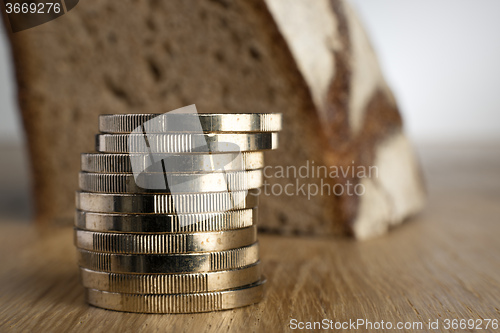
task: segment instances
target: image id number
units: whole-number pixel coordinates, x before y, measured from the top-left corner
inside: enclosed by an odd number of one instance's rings
[[[10,3],[6,3],[6,13],[8,14],[15,13],[13,14],[28,13],[34,14],[36,13],[40,14],[51,13],[55,13],[57,14],[61,12],[61,3],[13,3],[15,4]]]

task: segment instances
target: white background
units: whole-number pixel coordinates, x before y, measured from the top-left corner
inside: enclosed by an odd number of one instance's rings
[[[401,107],[409,133],[419,141],[481,141],[494,139],[500,141],[500,1],[496,0],[352,0],[357,8],[379,56],[384,73],[395,93]]]
[[[500,0],[352,0],[363,20],[378,54],[385,75],[396,95],[405,119],[406,128],[416,142],[471,141],[500,140]],[[18,142],[23,139],[16,103],[12,67],[4,30],[0,34],[0,140]]]

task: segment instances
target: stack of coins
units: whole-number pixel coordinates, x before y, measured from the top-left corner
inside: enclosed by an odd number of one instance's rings
[[[264,281],[261,271],[256,230],[258,193],[263,181],[263,151],[277,149],[277,133],[281,128],[281,114],[143,114],[101,115],[99,121],[100,134],[96,136],[96,152],[81,154],[80,191],[76,193],[75,244],[77,248],[81,279],[89,303],[95,306],[118,311],[149,313],[185,313],[214,311],[240,307],[258,302],[262,299]]]

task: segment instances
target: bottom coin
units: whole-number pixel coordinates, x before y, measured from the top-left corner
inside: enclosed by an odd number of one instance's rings
[[[261,279],[261,268],[260,261],[254,264],[237,269],[211,272],[184,274],[126,274],[110,273],[80,268],[81,281],[85,288],[94,289],[111,292],[138,294],[173,294],[217,291],[235,288],[251,284]]]
[[[206,312],[223,310],[241,307],[259,302],[263,297],[263,286],[266,280],[262,278],[259,282],[239,288],[223,291],[187,294],[127,294],[106,292],[93,289],[86,289],[86,296],[88,303],[94,306],[117,311],[144,313],[187,313]]]

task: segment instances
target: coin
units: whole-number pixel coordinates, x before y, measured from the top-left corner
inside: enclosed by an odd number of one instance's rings
[[[224,251],[177,254],[117,254],[101,253],[80,249],[77,250],[78,260],[80,266],[88,269],[116,273],[188,273],[214,271],[233,269],[253,264],[259,260],[258,249],[258,242],[248,246]]]
[[[256,242],[257,231],[255,225],[247,228],[226,231],[195,233],[163,234],[141,234],[119,233],[109,233],[95,232],[75,229],[75,244],[78,248],[98,252],[110,253],[143,254],[171,254],[197,252],[220,251],[232,249],[247,246]]]
[[[86,289],[86,298],[89,304],[102,308],[119,311],[145,313],[190,313],[216,311],[241,307],[259,302],[263,296],[265,280],[261,280],[253,284],[238,288],[222,291],[200,293],[182,294],[130,294],[114,293],[92,289]]]
[[[77,228],[91,231],[110,232],[153,233],[207,232],[229,230],[248,227],[255,224],[257,220],[257,208],[245,209],[220,212],[189,214],[120,214],[88,212],[79,210],[76,211],[75,224]]]
[[[99,118],[99,130],[104,133],[129,133],[135,130],[144,126],[144,130],[148,133],[163,133],[178,132],[180,128],[183,132],[191,130],[198,132],[200,129],[205,132],[276,132],[281,130],[282,115],[277,113],[267,114],[261,114],[257,113],[249,114],[188,114],[171,113],[167,114],[123,114],[101,115]]]
[[[163,153],[186,153],[235,152],[256,151],[277,149],[278,145],[278,138],[277,133],[228,133],[206,134],[98,134],[96,137],[96,150],[100,152],[117,153],[148,153],[152,154]]]
[[[146,313],[182,313],[215,311],[243,306],[260,301],[263,295],[263,284],[256,231],[258,196],[263,185],[264,151],[278,148],[278,133],[281,129],[282,114],[204,114],[171,112],[167,114],[137,114],[101,115],[99,119],[101,134],[95,135],[97,152],[81,154],[80,191],[76,191],[76,207],[74,239],[82,283],[86,291],[87,301],[92,305],[113,310]]]
[[[194,154],[152,154],[98,153],[85,153],[81,154],[81,165],[82,171],[88,172],[109,173],[133,173],[133,168],[140,171],[147,170],[151,167],[151,160],[156,161],[162,161],[165,168],[165,172],[201,172],[253,170],[264,168],[264,159],[263,152],[243,152],[241,153]],[[132,166],[131,160],[134,161]]]
[[[217,212],[256,207],[258,202],[258,191],[254,190],[249,191],[221,192],[186,194],[112,194],[104,193],[76,192],[76,208],[82,210],[94,212],[109,213],[142,213],[151,214],[194,213]]]
[[[205,292],[223,290],[235,288],[254,283],[261,278],[261,266],[259,261],[254,264],[236,269],[213,272],[177,274],[131,274],[109,273],[80,268],[80,273],[82,284],[86,288],[112,292],[139,294],[171,294],[186,293]]]
[[[94,173],[80,172],[79,177],[80,190],[93,192],[116,193],[193,193],[206,192],[235,191],[253,189],[261,187],[263,182],[263,175],[262,170],[249,170],[251,171],[221,172],[191,174],[181,173],[141,173],[136,175],[128,174]]]

